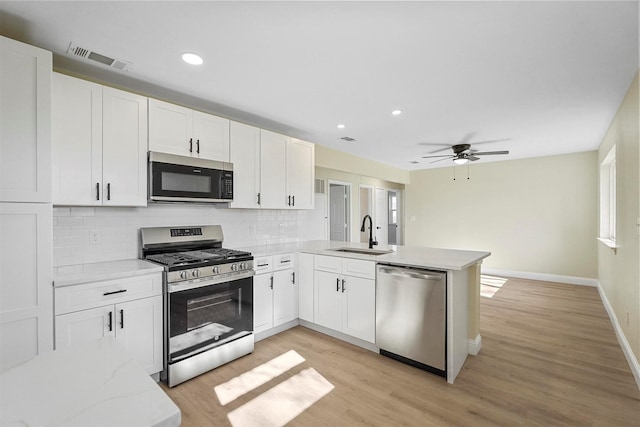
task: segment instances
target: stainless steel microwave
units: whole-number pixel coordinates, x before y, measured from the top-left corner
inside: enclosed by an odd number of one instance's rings
[[[233,202],[233,167],[232,163],[154,152],[149,152],[149,200],[154,201],[181,202]]]

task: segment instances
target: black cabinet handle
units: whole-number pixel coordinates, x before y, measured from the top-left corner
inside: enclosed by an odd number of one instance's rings
[[[292,272],[292,284],[295,284],[295,272]]]
[[[108,183],[107,186],[107,200],[110,200],[110,183]]]
[[[344,294],[345,288],[345,279],[342,279],[342,291]]]
[[[289,195],[288,198],[288,206],[291,206],[291,195]]]
[[[192,138],[190,138],[189,143],[189,152],[192,153],[193,151],[193,143]]]
[[[112,331],[113,329],[113,313],[111,310],[109,313],[109,320],[108,325],[109,331]]]
[[[270,289],[272,289],[273,291],[274,278],[272,275],[270,278]]]
[[[292,204],[295,208],[295,196],[296,195],[292,196]]]
[[[122,330],[124,327],[124,318],[123,309],[121,309],[120,312],[120,326]]]
[[[200,151],[200,145],[199,138],[196,142],[196,151],[199,155]]]
[[[103,293],[103,296],[106,296],[121,293],[127,292],[127,290],[126,289],[122,289],[120,290],[107,292]]]
[[[100,199],[100,183],[96,183],[96,200],[99,201]]]
[[[258,193],[257,196],[257,204],[260,205],[261,205],[261,193]]]
[[[269,265],[268,263],[264,264],[259,264],[256,266],[261,267],[265,267]]]
[[[340,289],[340,280],[338,277],[336,280],[337,290],[336,288],[337,293]]]

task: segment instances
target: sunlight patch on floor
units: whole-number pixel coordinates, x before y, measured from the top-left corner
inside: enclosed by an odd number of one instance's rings
[[[236,377],[225,383],[216,386],[214,390],[221,404],[225,405],[231,402],[237,398],[255,389],[305,361],[303,357],[293,350],[287,352],[259,366]]]
[[[332,390],[334,386],[313,368],[307,368],[276,385],[248,402],[229,412],[227,416],[233,427],[275,426],[283,426],[300,414]],[[219,400],[223,406],[269,382],[305,361],[303,357],[293,349],[285,353],[213,388]]]
[[[481,297],[492,298],[501,288],[507,281],[508,279],[500,277],[484,275],[481,275],[480,284],[480,293]]]

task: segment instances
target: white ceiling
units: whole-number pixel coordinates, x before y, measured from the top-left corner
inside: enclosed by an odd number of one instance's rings
[[[485,157],[478,162],[549,155],[597,149],[638,68],[638,2],[589,1],[519,2],[490,1],[458,2],[263,2],[150,2],[58,2],[0,1],[0,30],[1,34],[54,51],[54,66],[190,105],[404,169],[450,166],[450,161],[434,163],[420,157],[461,141],[475,142],[497,140],[474,147],[483,151],[510,149],[509,156]],[[71,41],[97,52],[133,63],[129,71],[123,72],[71,58],[66,53]],[[205,65],[196,68],[181,62],[180,55],[188,50],[202,55]],[[355,137],[354,143],[339,140],[343,136]],[[391,116],[393,109],[404,110],[401,116]]]

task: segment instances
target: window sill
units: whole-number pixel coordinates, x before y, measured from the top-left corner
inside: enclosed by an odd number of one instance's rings
[[[615,252],[613,253],[617,253],[617,250],[618,246],[616,246],[616,242],[613,240],[605,238],[598,238],[598,240],[607,246]]]

